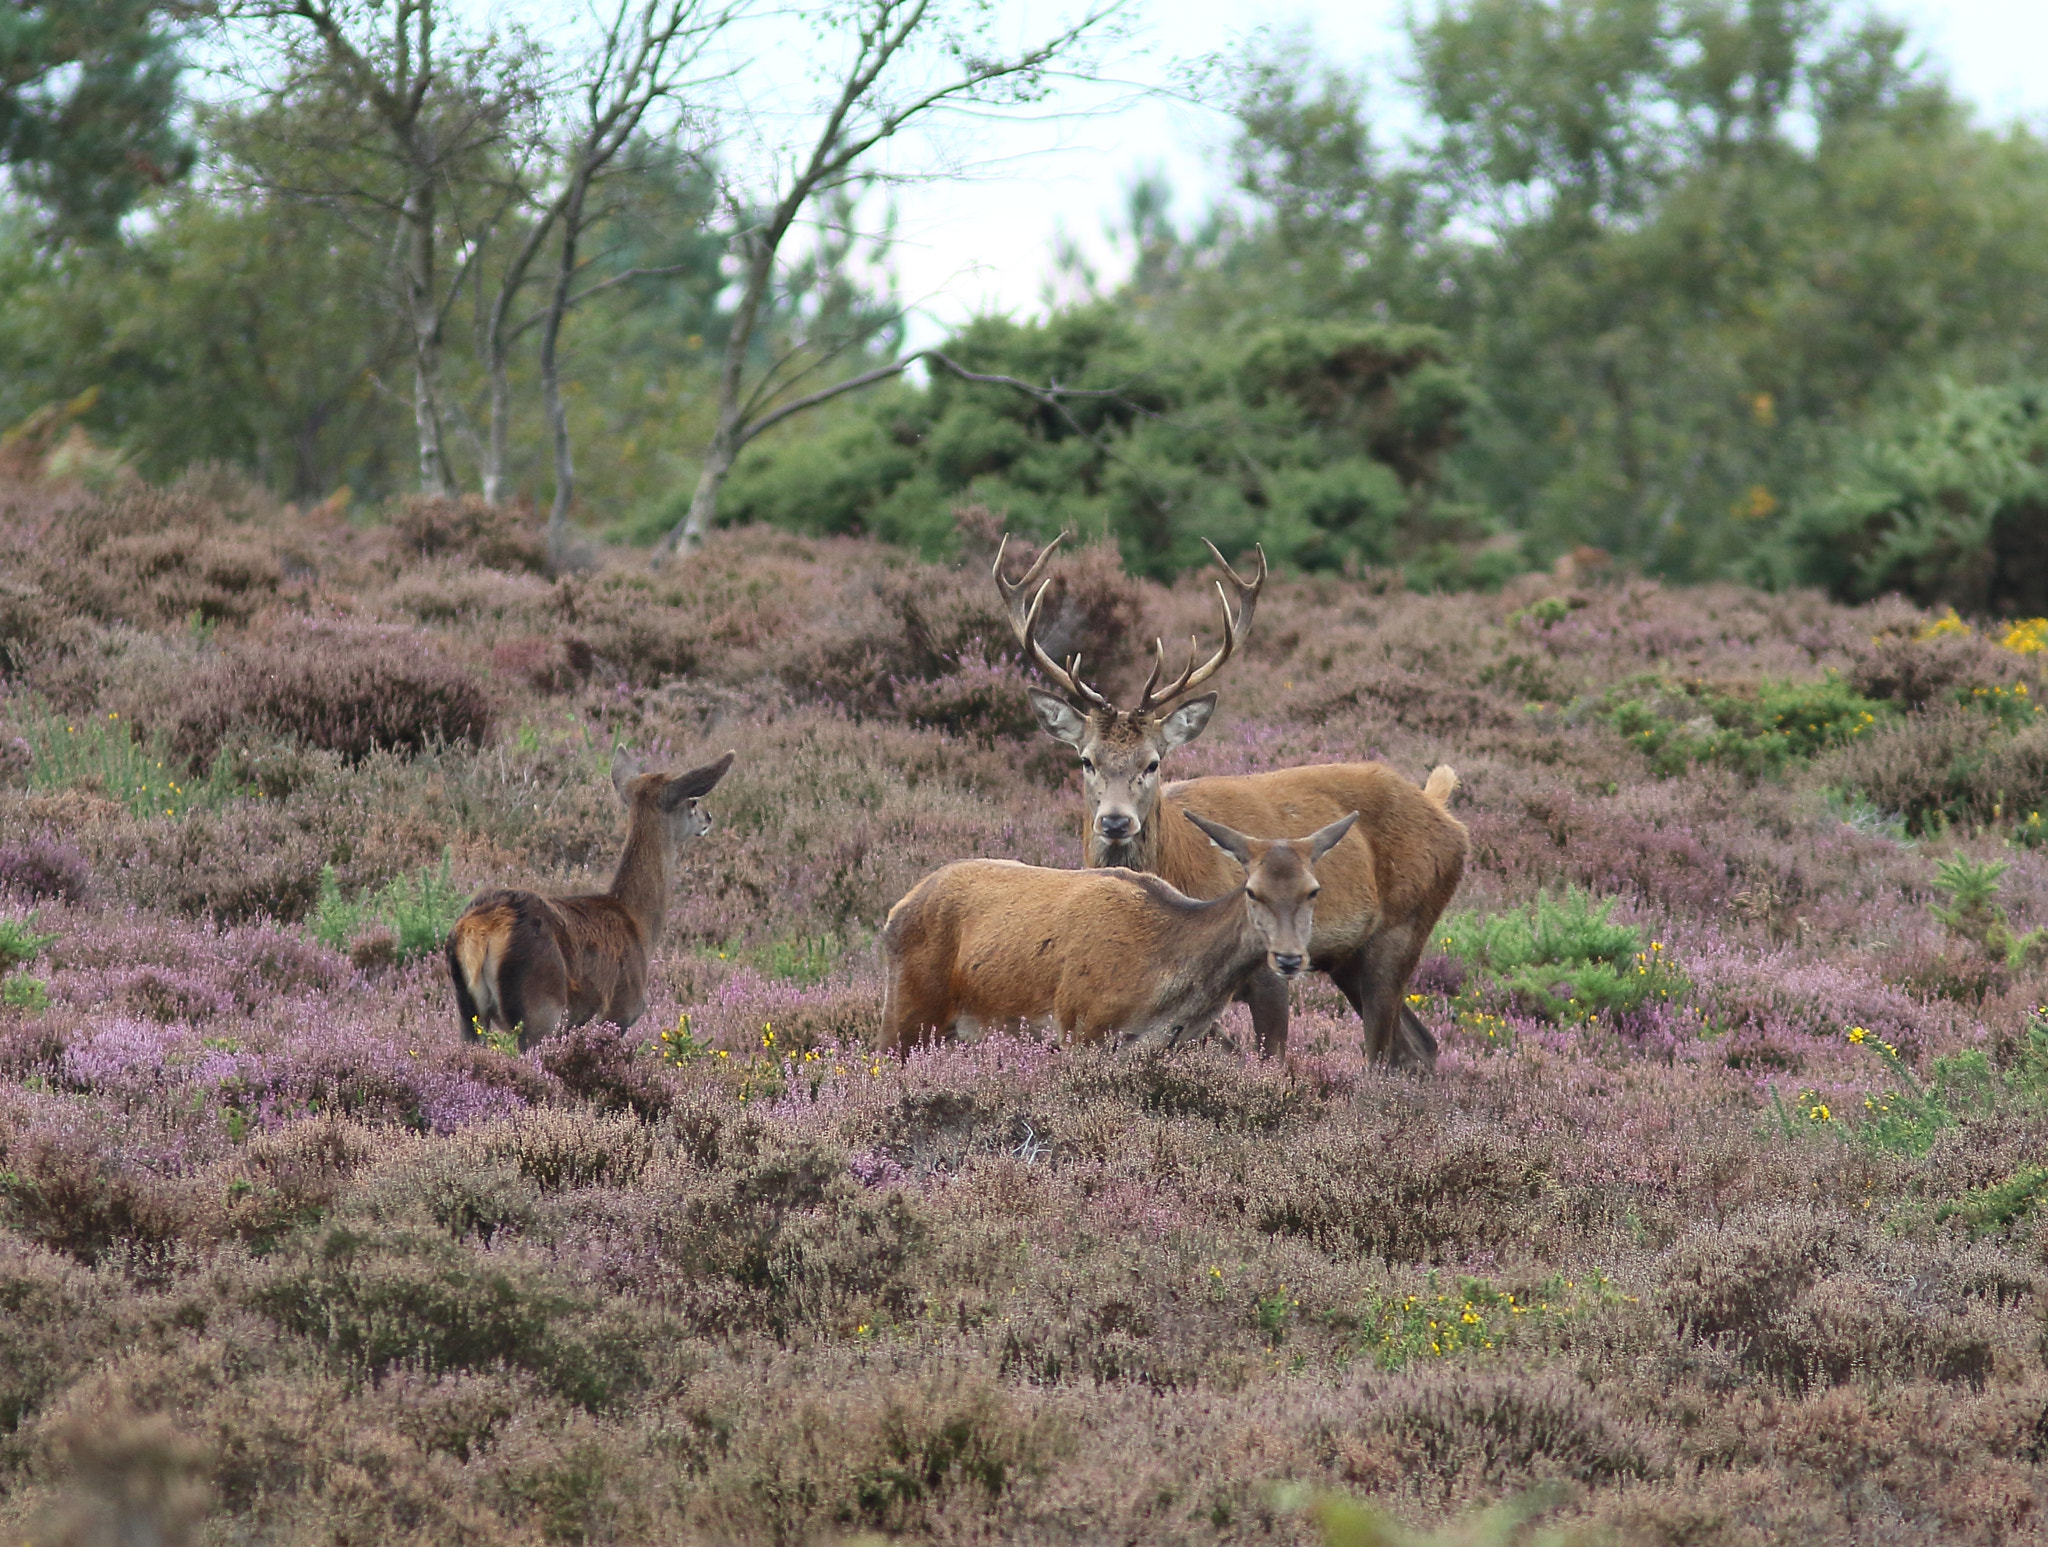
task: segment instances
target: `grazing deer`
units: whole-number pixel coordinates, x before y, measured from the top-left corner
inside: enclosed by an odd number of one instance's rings
[[[682,846],[712,831],[712,816],[698,804],[730,768],[736,754],[730,751],[714,762],[684,774],[643,773],[636,760],[621,752],[614,760],[612,782],[629,813],[628,834],[613,883],[606,893],[549,898],[530,891],[499,889],[478,894],[451,931],[445,950],[466,1040],[475,1041],[491,1026],[514,1033],[523,1052],[557,1031],[600,1017],[626,1029],[645,1011],[648,961],[660,937]]]
[[[1459,882],[1468,847],[1465,828],[1447,810],[1458,780],[1450,767],[1438,766],[1421,789],[1380,763],[1346,763],[1161,783],[1165,753],[1199,736],[1214,712],[1216,692],[1192,696],[1228,662],[1248,631],[1267,572],[1262,549],[1256,576],[1246,581],[1209,545],[1236,593],[1237,613],[1219,582],[1224,641],[1211,658],[1197,666],[1192,642],[1187,668],[1163,687],[1163,640],[1136,707],[1122,710],[1081,677],[1078,656],[1061,666],[1036,639],[1053,539],[1017,583],[1005,581],[999,549],[994,574],[1024,654],[1062,693],[1029,689],[1034,710],[1046,733],[1078,751],[1088,812],[1083,863],[1155,873],[1192,898],[1217,898],[1237,883],[1226,857],[1174,818],[1181,811],[1253,833],[1288,833],[1356,811],[1359,825],[1320,868],[1325,887],[1309,952],[1311,965],[1330,975],[1362,1018],[1366,1051],[1373,1060],[1427,1069],[1436,1062],[1436,1040],[1405,1003],[1404,990],[1433,928]],[[1284,1053],[1287,1036],[1287,984],[1275,973],[1257,972],[1244,987],[1261,1056]]]
[[[1354,826],[1354,812],[1301,839],[1254,839],[1190,811],[1183,814],[1243,871],[1238,885],[1209,901],[1189,897],[1157,876],[1118,868],[1064,871],[999,860],[958,861],[926,877],[890,910],[882,935],[886,959],[883,1045],[902,1052],[923,1039],[1051,1020],[1063,1037],[1124,1047],[1169,1047],[1204,1037],[1250,973],[1264,968],[1284,982],[1306,967],[1319,887],[1313,867]]]

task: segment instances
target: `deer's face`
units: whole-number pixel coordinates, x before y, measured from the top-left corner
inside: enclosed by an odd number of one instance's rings
[[[1312,872],[1305,840],[1253,845],[1246,887],[1247,911],[1254,928],[1266,946],[1268,967],[1283,979],[1293,978],[1307,968],[1316,896],[1321,889]]]
[[[614,762],[614,783],[622,800],[639,822],[642,810],[655,820],[671,859],[685,846],[713,831],[713,815],[701,802],[731,765],[734,754],[728,753],[716,762],[678,776],[638,772],[636,762],[622,758]]]
[[[1315,898],[1321,889],[1312,867],[1354,827],[1359,813],[1353,812],[1300,839],[1261,839],[1250,837],[1192,811],[1182,813],[1246,869],[1244,894],[1247,918],[1266,951],[1266,966],[1283,979],[1290,979],[1308,967]]]
[[[1162,780],[1164,754],[1201,734],[1215,708],[1216,694],[1202,695],[1164,714],[1100,709],[1084,712],[1055,694],[1032,688],[1029,693],[1036,713],[1047,734],[1078,751],[1092,839],[1110,849],[1123,849],[1138,841],[1155,820]]]
[[[713,816],[699,799],[682,794],[678,805],[664,813],[671,845],[678,849],[690,842],[708,835],[714,828]]]

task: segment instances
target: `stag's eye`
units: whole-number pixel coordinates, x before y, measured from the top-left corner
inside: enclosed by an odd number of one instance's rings
[[[1160,767],[1160,761],[1155,758],[1146,766],[1144,771],[1148,776],[1156,774]]]
[[[1095,772],[1095,763],[1089,758],[1084,756],[1080,758],[1080,765],[1084,773],[1091,774]]]

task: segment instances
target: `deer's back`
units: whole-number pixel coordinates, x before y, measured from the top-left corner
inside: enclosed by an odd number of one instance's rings
[[[554,951],[565,971],[570,1024],[618,1010],[614,1001],[621,987],[644,981],[649,946],[642,932],[623,905],[603,893],[548,897],[530,890],[497,889],[478,894],[458,921],[453,932],[459,943],[471,938],[495,937],[502,942],[500,955],[517,959]]]
[[[1315,932],[1318,942],[1375,929],[1379,918],[1404,919],[1424,910],[1434,919],[1460,878],[1469,842],[1463,825],[1401,773],[1377,762],[1304,766],[1251,775],[1206,777],[1169,784],[1164,794],[1177,805],[1256,837],[1299,837],[1356,810],[1360,822],[1315,868],[1324,889],[1318,897]],[[1162,849],[1160,874],[1193,897],[1217,896],[1239,883],[1239,868],[1182,819],[1174,818],[1195,842]]]
[[[1176,916],[1194,905],[1160,878],[1116,868],[1073,871],[1049,869],[1000,860],[968,860],[949,865],[927,877],[891,910],[882,935],[892,974],[909,979],[934,1024],[962,1015],[989,1025],[1051,1016],[1065,1029],[1126,1012],[1149,985],[1143,967],[1159,958]]]

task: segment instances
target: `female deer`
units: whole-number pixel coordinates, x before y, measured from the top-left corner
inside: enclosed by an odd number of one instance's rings
[[[712,831],[712,816],[698,804],[730,768],[736,754],[730,750],[717,761],[678,776],[644,772],[623,752],[614,759],[612,782],[629,813],[628,835],[613,883],[607,893],[546,897],[530,891],[497,889],[476,896],[447,939],[446,953],[465,1039],[473,1041],[493,1026],[516,1034],[522,1052],[560,1029],[601,1017],[624,1029],[645,1013],[648,961],[660,937],[682,847]]]
[[[1188,811],[1185,815],[1241,872],[1243,880],[1225,895],[1205,901],[1189,897],[1154,876],[1121,869],[1053,870],[1002,860],[970,860],[947,866],[924,879],[891,910],[882,934],[886,963],[883,1045],[903,1051],[921,1039],[1050,1020],[1063,1036],[1086,1042],[1112,1040],[1117,1047],[1172,1046],[1204,1036],[1249,974],[1264,967],[1285,981],[1306,966],[1319,885],[1312,868],[1354,825],[1353,813],[1300,840],[1256,840]]]

